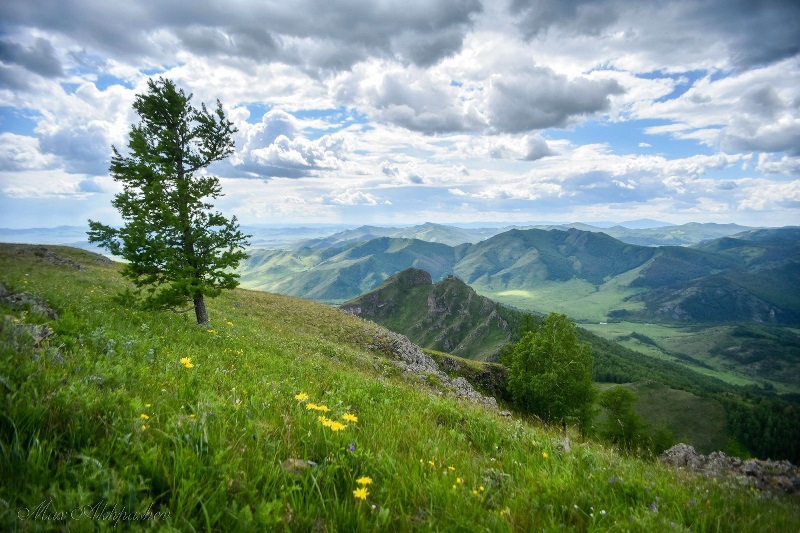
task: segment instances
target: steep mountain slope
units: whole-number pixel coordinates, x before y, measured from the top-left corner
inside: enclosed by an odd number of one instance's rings
[[[424,347],[461,356],[469,359],[490,360],[496,359],[499,351],[514,335],[509,322],[518,323],[518,312],[500,306],[487,298],[480,296],[460,279],[448,277],[433,285],[430,273],[412,268],[392,276],[376,289],[342,305],[342,310],[373,321],[407,336],[414,342]]]
[[[451,353],[467,359],[493,360],[507,343],[517,341],[516,334],[522,322],[522,313],[495,303],[478,295],[458,278],[448,277],[434,285],[428,272],[411,268],[388,278],[380,287],[342,305],[341,310],[377,323],[406,336],[425,348]],[[704,374],[710,367],[690,361],[672,362],[648,357],[601,338],[582,328],[578,328],[579,340],[590,345],[595,362],[593,379],[606,389],[609,383],[639,384],[633,387],[659,392],[645,395],[637,407],[654,427],[664,424],[673,434],[708,452],[726,445],[733,435],[726,422],[726,409],[720,401],[736,397],[743,390]],[[465,360],[457,361],[443,353],[438,355],[444,367],[471,367]],[[692,416],[678,416],[664,405],[665,401],[674,401],[690,411]],[[761,331],[747,330],[746,334],[752,340],[765,334]],[[747,353],[738,350],[735,355],[745,357],[756,356],[749,347]],[[505,378],[501,378],[499,388],[501,395],[505,389]],[[534,326],[541,323],[541,318],[533,317]],[[497,388],[497,379],[492,381]],[[774,361],[770,364],[786,363]]]
[[[454,268],[455,273],[470,284],[474,283],[496,290],[529,286],[541,281],[566,281],[576,278],[595,284],[640,266],[654,255],[656,249],[626,244],[605,234],[571,229],[566,231],[554,230],[511,230],[467,248]]]
[[[637,296],[647,309],[639,315],[643,318],[698,322],[772,322],[786,324],[800,324],[800,228],[753,230],[734,237],[726,237],[688,249],[661,249],[667,252],[642,270],[642,274],[632,285],[652,289]]]
[[[387,279],[381,286],[342,305],[342,310],[380,324],[395,332],[405,335],[424,348],[451,353],[468,359],[494,360],[505,345],[516,340],[516,334],[522,322],[523,312],[499,304],[479,295],[458,278],[449,277],[433,285],[430,273],[411,267]],[[628,382],[644,380],[657,380],[674,388],[698,392],[733,391],[731,387],[719,380],[695,372],[704,369],[687,362],[679,363],[653,359],[604,339],[584,329],[578,328],[580,340],[591,345],[596,362],[595,380],[610,382]]]

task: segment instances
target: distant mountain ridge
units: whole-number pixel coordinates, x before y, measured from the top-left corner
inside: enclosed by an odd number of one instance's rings
[[[413,239],[384,237],[331,248],[254,252],[241,268],[243,284],[251,288],[339,303],[374,289],[389,277],[409,267],[424,269],[437,281],[452,273],[483,294],[490,294],[503,303],[504,297],[521,298],[525,308],[535,309],[539,287],[562,299],[580,293],[575,305],[592,304],[606,317],[645,321],[715,322],[746,321],[800,324],[800,227],[753,230],[690,247],[666,246],[656,247],[628,244],[603,233],[575,230],[510,230],[473,244],[449,245]]]
[[[425,223],[420,225],[405,227],[362,226],[358,228],[345,230],[323,238],[309,239],[295,243],[294,249],[310,248],[316,250],[333,247],[340,247],[381,237],[416,239],[446,244],[453,246],[466,243],[476,243],[511,230],[540,229],[544,230],[557,229],[561,230],[576,229],[593,232],[601,232],[630,244],[636,244],[649,246],[668,245],[690,245],[743,232],[753,228],[734,224],[690,223],[679,225],[674,225],[644,219],[629,222],[630,226],[609,223],[608,227],[582,223],[526,225],[511,225],[500,227],[467,228],[433,223]]]

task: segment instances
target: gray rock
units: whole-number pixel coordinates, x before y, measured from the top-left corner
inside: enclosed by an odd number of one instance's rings
[[[743,460],[737,457],[731,457],[722,452],[713,452],[707,456],[700,454],[691,446],[681,443],[665,451],[659,458],[662,463],[678,468],[683,468],[701,473],[711,477],[726,477],[743,486],[756,487],[762,490],[771,490],[788,493],[800,491],[800,468],[787,461],[774,461],[754,459]]]

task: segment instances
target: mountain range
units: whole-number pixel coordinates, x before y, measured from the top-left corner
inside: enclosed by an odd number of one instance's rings
[[[601,232],[567,229],[513,229],[472,244],[450,245],[405,238],[384,237],[321,248],[302,247],[292,250],[257,250],[241,265],[242,283],[248,287],[339,304],[371,290],[396,273],[412,266],[429,272],[434,282],[453,274],[484,295],[506,304],[541,312],[560,311],[580,320],[624,320],[682,323],[715,323],[748,321],[800,325],[800,227],[751,230],[690,246],[645,246],[627,243]]]
[[[753,228],[732,224],[700,223],[689,223],[681,225],[672,225],[649,220],[640,220],[619,224],[607,223],[584,224],[579,222],[567,224],[550,224],[510,225],[499,227],[478,227],[472,228],[431,223],[405,227],[362,226],[354,229],[348,229],[322,238],[308,239],[297,242],[292,248],[299,249],[304,248],[319,249],[338,247],[383,237],[415,239],[446,244],[453,246],[466,243],[476,243],[502,233],[512,230],[540,229],[544,230],[557,229],[563,230],[576,229],[593,232],[601,232],[628,243],[651,246],[660,245],[690,245],[743,232]]]

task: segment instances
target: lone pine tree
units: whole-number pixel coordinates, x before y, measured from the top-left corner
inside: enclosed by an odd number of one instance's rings
[[[224,289],[232,289],[238,285],[235,268],[246,255],[243,250],[249,236],[241,233],[235,216],[230,219],[215,211],[209,201],[223,196],[218,178],[200,172],[212,163],[223,160],[233,153],[235,128],[227,118],[219,101],[215,110],[210,112],[203,103],[199,110],[191,105],[192,94],[187,95],[169,79],[149,80],[147,93],[136,96],[133,106],[141,122],[132,126],[129,134],[128,155],[121,155],[114,146],[110,169],[113,179],[122,185],[123,191],[115,196],[112,204],[120,213],[125,225],[118,229],[90,220],[89,241],[96,243],[127,261],[121,271],[131,280],[148,305],[157,308],[179,309],[192,302],[198,324],[209,323],[203,296],[215,297]]]

